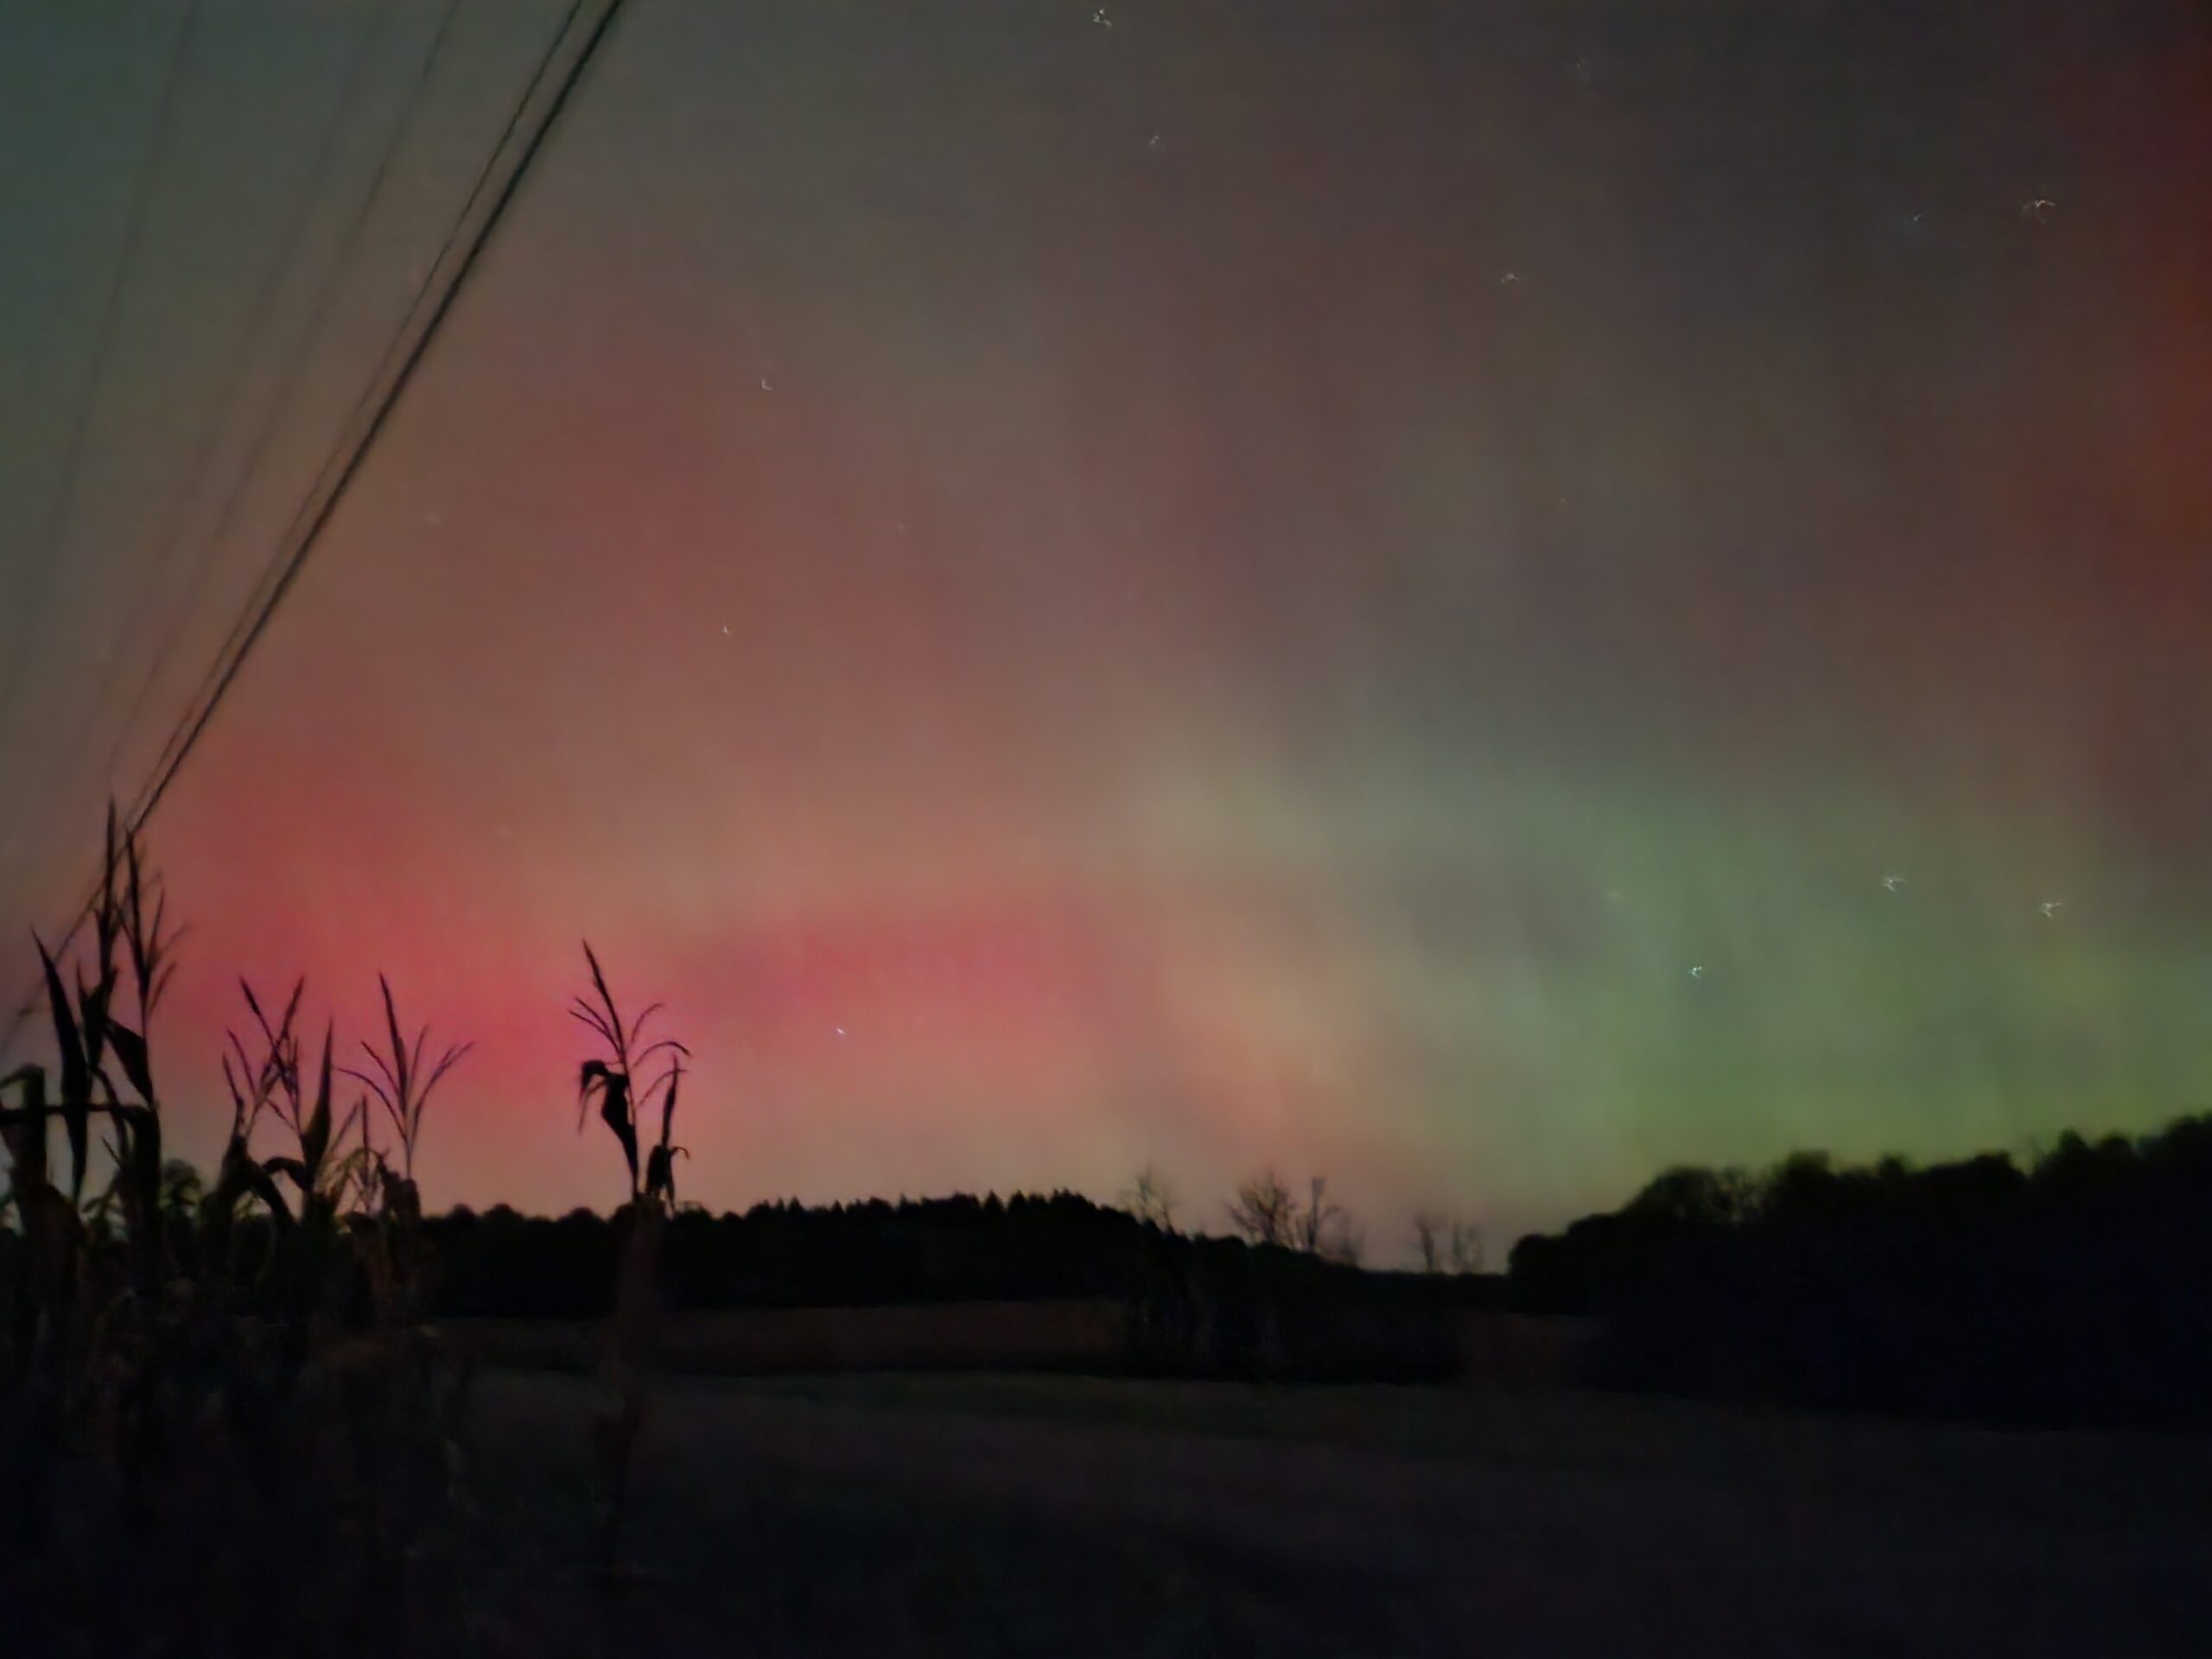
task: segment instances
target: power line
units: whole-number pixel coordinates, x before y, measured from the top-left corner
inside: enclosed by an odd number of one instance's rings
[[[189,0],[170,44],[156,112],[128,200],[122,246],[99,310],[91,358],[80,397],[75,405],[48,512],[39,537],[38,556],[31,570],[30,588],[17,608],[14,644],[0,670],[0,742],[12,732],[17,699],[29,653],[34,617],[45,603],[48,582],[59,562],[60,542],[75,516],[92,425],[108,374],[111,348],[124,297],[138,260],[152,189],[200,15],[200,0]]]
[[[276,574],[264,597],[250,609],[234,649],[219,659],[211,690],[179,721],[179,732],[124,823],[129,833],[137,834],[157,807],[339,508],[377,438],[385,427],[525,177],[626,1],[597,0],[597,14],[478,225],[462,244],[458,224],[446,245],[461,248],[454,270],[412,343],[401,357],[358,437],[339,451],[346,457],[335,477],[302,505],[303,524],[281,546],[271,565]],[[524,110],[583,12],[584,0],[572,0],[567,16],[507,127],[507,137],[521,127]],[[97,886],[56,945],[56,954],[67,949],[97,902]],[[18,1010],[0,1047],[7,1046],[35,1003],[35,989]]]
[[[273,603],[273,590],[290,580],[286,572],[303,525],[311,524],[315,501],[353,447],[341,439],[318,471],[288,529],[157,758],[153,779],[142,792],[143,811],[149,814],[181,755],[178,750],[197,738],[195,709],[208,702],[242,654],[264,607]],[[499,169],[499,164],[581,13],[585,0],[571,0],[565,16],[514,106],[399,324],[378,359],[348,419],[358,424],[378,401],[378,388],[397,356],[415,317],[437,294],[442,274],[473,213]],[[445,300],[429,326],[435,329]],[[488,233],[489,220],[478,232],[480,239]],[[134,805],[134,823],[142,809]]]
[[[252,291],[224,385],[198,428],[181,467],[182,479],[173,493],[166,529],[157,529],[143,579],[131,583],[131,597],[118,646],[105,661],[96,690],[63,753],[73,755],[86,746],[86,739],[104,724],[99,718],[145,612],[154,576],[178,537],[181,519],[194,494],[190,484],[202,470],[246,378],[246,363],[268,324],[287,271],[294,262],[344,127],[362,89],[372,47],[393,16],[394,0],[368,12],[354,40],[337,99],[330,105],[313,159],[294,196],[283,233],[276,238]],[[106,787],[123,741],[143,702],[143,690],[126,718],[124,729],[96,779]],[[77,790],[58,787],[49,799],[66,825],[76,805]],[[197,579],[172,614],[168,639],[181,628],[183,611],[199,584]],[[35,893],[44,886],[43,878],[30,887]]]
[[[325,268],[305,325],[294,336],[290,351],[214,520],[202,537],[188,580],[147,664],[101,769],[103,779],[112,779],[127,742],[181,637],[184,621],[213,568],[213,556],[245,496],[248,485],[262,467],[268,446],[308,360],[312,346],[321,335],[340,279],[347,271],[364,229],[372,215],[449,35],[461,0],[447,0],[374,170]]]

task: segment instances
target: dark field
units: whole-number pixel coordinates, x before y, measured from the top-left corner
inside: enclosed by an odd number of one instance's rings
[[[1113,1374],[1131,1363],[1129,1306],[1124,1300],[1091,1299],[1015,1302],[975,1301],[906,1306],[745,1309],[670,1314],[654,1323],[652,1363],[662,1372],[718,1376],[881,1371],[1009,1373],[1059,1371]],[[1520,1386],[1558,1386],[1578,1376],[1597,1331],[1592,1321],[1459,1310],[1432,1316],[1416,1330],[1433,1338],[1446,1376],[1415,1380],[1478,1380]],[[441,1322],[445,1337],[485,1367],[591,1373],[604,1359],[603,1328],[587,1320],[462,1319]]]
[[[493,1371],[474,1397],[481,1545],[497,1562],[468,1592],[496,1646],[518,1652],[984,1654],[2200,1654],[2212,1643],[2212,1440],[2079,1433],[2016,1434],[1763,1414],[1648,1399],[1376,1388],[1260,1390],[1243,1384],[950,1376],[669,1382],[658,1389],[639,1458],[627,1577],[610,1600],[588,1574],[588,1382],[569,1376]]]

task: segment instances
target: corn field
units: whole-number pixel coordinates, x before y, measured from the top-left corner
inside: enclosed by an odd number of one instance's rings
[[[232,1109],[226,1150],[211,1183],[166,1156],[153,1032],[177,943],[157,878],[110,818],[103,883],[78,960],[59,960],[39,945],[54,1063],[21,1066],[0,1084],[7,1184],[0,1208],[0,1566],[14,1652],[308,1653],[425,1645],[402,1634],[437,1624],[465,1635],[454,1554],[467,1507],[462,1426],[468,1377],[424,1323],[434,1278],[414,1173],[427,1101],[465,1048],[426,1061],[427,1031],[405,1039],[390,986],[382,986],[385,1027],[363,1069],[339,1065],[328,1028],[313,1059],[298,1028],[303,983],[278,1007],[242,985],[248,1024],[230,1034],[222,1069]]]

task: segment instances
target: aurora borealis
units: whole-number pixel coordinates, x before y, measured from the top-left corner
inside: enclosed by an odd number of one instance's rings
[[[1619,1197],[1666,1162],[1763,1160],[1799,1146],[1934,1156],[2212,1106],[2212,17],[2191,4],[1909,6],[1148,0],[956,5],[639,0],[624,19],[323,546],[154,825],[153,840],[195,934],[162,1040],[179,1139],[205,1150],[219,1128],[214,1052],[240,970],[361,1020],[385,969],[409,1013],[479,1046],[434,1108],[425,1181],[433,1202],[607,1203],[605,1148],[573,1133],[580,935],[696,1049],[686,1194],[710,1204],[1067,1185],[1104,1198],[1154,1160],[1202,1225],[1249,1167],[1325,1171],[1387,1258],[1420,1204],[1475,1214],[1497,1240]],[[176,651],[204,657],[311,464],[331,401],[549,6],[470,7],[406,212],[345,266],[346,311],[259,510],[237,515],[196,597],[149,560],[243,317],[372,6],[286,16],[217,4],[95,425],[83,517],[56,575],[35,558],[159,56],[134,8],[35,6],[5,22],[0,136],[0,592],[24,669],[0,726],[16,801],[67,803],[10,842],[0,913],[50,927],[74,895],[58,855],[147,759],[128,745],[107,782],[56,734],[101,722],[92,671],[171,612],[207,619]],[[403,6],[357,92],[367,135],[438,7]],[[212,477],[251,425],[240,412],[202,458]]]

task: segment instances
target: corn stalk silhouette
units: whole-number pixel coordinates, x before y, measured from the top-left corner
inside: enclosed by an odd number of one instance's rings
[[[575,997],[569,1013],[596,1034],[607,1052],[584,1060],[578,1074],[579,1134],[596,1098],[600,1117],[622,1148],[627,1175],[627,1198],[617,1217],[625,1230],[614,1312],[601,1377],[607,1393],[593,1421],[594,1452],[605,1500],[602,1564],[610,1576],[620,1571],[622,1528],[627,1511],[636,1449],[647,1408],[653,1337],[658,1255],[661,1231],[676,1202],[674,1160],[689,1153],[672,1142],[673,1120],[687,1047],[672,1037],[645,1041],[646,1024],[664,1006],[655,1002],[626,1023],[589,942],[583,943],[594,995]],[[640,1165],[639,1109],[658,1092],[661,1102],[659,1136]],[[657,1059],[662,1069],[641,1087],[637,1078]]]
[[[689,1048],[671,1037],[642,1044],[646,1023],[665,1006],[653,1002],[626,1025],[596,957],[588,941],[583,945],[597,1001],[579,996],[573,999],[569,1014],[596,1033],[607,1047],[607,1057],[587,1058],[580,1068],[578,1131],[582,1129],[593,1096],[600,1099],[600,1117],[619,1141],[628,1169],[631,1203],[641,1197],[672,1206],[674,1202],[673,1157],[689,1151],[671,1144],[672,1122],[683,1059],[689,1058]],[[658,1090],[663,1094],[660,1139],[647,1158],[641,1187],[638,1107]],[[635,1083],[638,1073],[656,1058],[668,1057],[663,1070],[641,1090]]]
[[[85,1203],[93,1122],[104,1119],[114,1137],[105,1143],[113,1172],[108,1186],[91,1205],[101,1220],[120,1208],[134,1240],[133,1255],[142,1281],[150,1281],[159,1263],[157,1217],[162,1164],[159,1110],[145,1033],[175,969],[171,952],[185,930],[169,928],[160,880],[143,868],[134,836],[120,833],[112,806],[106,821],[101,887],[93,913],[96,972],[89,981],[81,965],[75,970],[73,998],[53,956],[35,936],[58,1058],[59,1099],[48,1098],[45,1068],[28,1064],[0,1081],[18,1092],[15,1107],[0,1107],[0,1146],[9,1155],[9,1186],[0,1199],[0,1216],[14,1207],[30,1249],[60,1244]],[[51,1183],[49,1128],[57,1120],[63,1127],[70,1160],[67,1195]],[[136,1024],[126,1022],[122,996],[126,985],[135,1006]],[[126,1099],[108,1068],[111,1059],[137,1099]]]
[[[298,1031],[304,981],[278,1006],[240,982],[251,1025],[228,1033],[222,1067],[233,1111],[221,1164],[211,1183],[162,1155],[162,1115],[149,1039],[185,930],[171,928],[161,884],[111,810],[86,957],[72,969],[37,941],[54,1060],[0,1078],[0,1139],[15,1227],[0,1226],[0,1560],[23,1566],[35,1594],[21,1624],[86,1618],[88,1573],[130,1581],[133,1563],[171,1573],[255,1547],[231,1535],[240,1526],[291,1539],[305,1552],[297,1583],[254,1605],[259,1629],[294,1630],[385,1604],[419,1535],[425,1482],[452,1492],[465,1384],[421,1322],[430,1264],[414,1182],[372,1143],[365,1096],[340,1113],[332,1029],[310,1073]],[[99,1566],[44,1554],[50,1484],[68,1442],[98,1447],[126,1527],[104,1541]],[[423,1067],[423,1039],[404,1049],[385,987],[402,1150],[411,1155],[429,1091],[467,1049]],[[317,1550],[379,1593],[332,1601],[304,1560]],[[202,1593],[213,1618],[241,1618],[219,1564]],[[292,1143],[271,1156],[253,1150],[273,1122]],[[105,1133],[105,1186],[93,1188],[96,1131]],[[194,1525],[200,1503],[228,1506]],[[53,1157],[57,1125],[67,1169]]]
[[[378,975],[389,1052],[380,1052],[365,1039],[360,1045],[376,1070],[376,1075],[349,1067],[346,1073],[369,1089],[391,1121],[399,1143],[403,1178],[412,1182],[415,1155],[429,1096],[447,1073],[473,1049],[473,1042],[449,1046],[427,1071],[423,1062],[430,1029],[427,1024],[418,1031],[411,1048],[404,1039],[390,985],[383,975]]]

